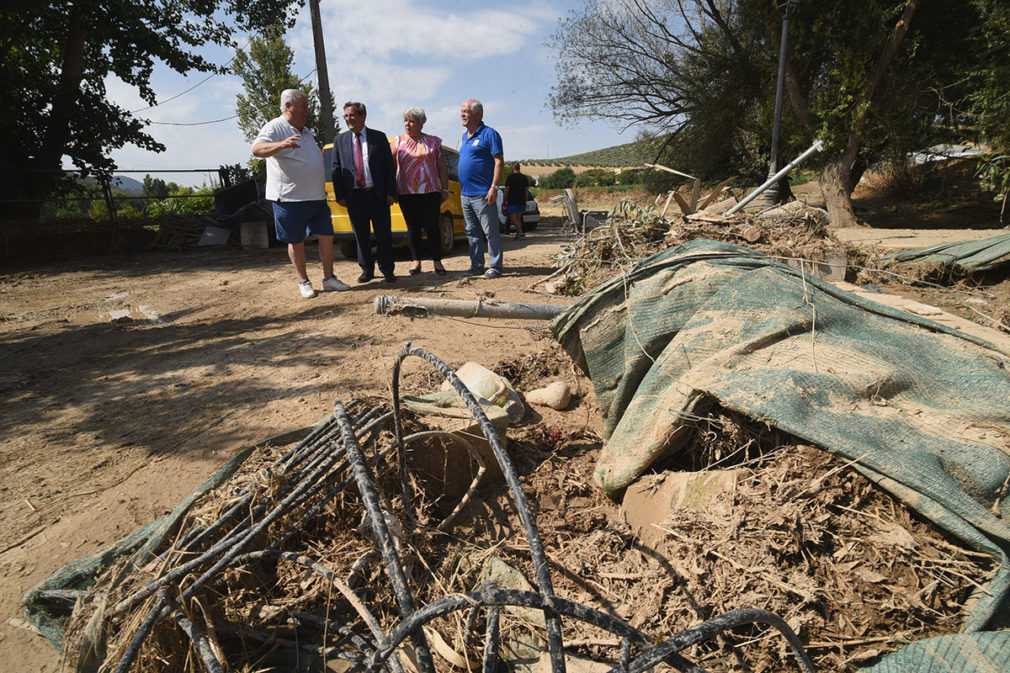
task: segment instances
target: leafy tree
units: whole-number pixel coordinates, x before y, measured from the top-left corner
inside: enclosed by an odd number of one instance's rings
[[[164,180],[159,178],[152,178],[148,173],[143,180],[142,187],[144,195],[157,199],[162,199],[168,196],[169,190]]]
[[[122,190],[114,189],[111,192],[114,207],[117,217],[140,217],[141,213],[127,201],[123,199],[132,195]],[[91,200],[88,209],[88,216],[93,220],[99,222],[109,221],[110,217],[106,201],[105,202],[104,198]]]
[[[596,168],[585,171],[579,175],[578,181],[580,185],[605,186],[609,186],[615,184],[615,175],[613,171],[600,168]]]
[[[572,187],[576,179],[576,175],[573,169],[569,167],[563,167],[548,175],[541,177],[538,184],[541,188],[550,189],[563,189]]]
[[[271,26],[260,35],[251,38],[248,52],[237,50],[232,66],[232,71],[241,78],[245,93],[236,95],[236,112],[238,116],[238,125],[246,140],[251,143],[265,123],[280,115],[280,95],[286,89],[300,89],[308,97],[309,111],[307,126],[312,129],[316,128],[319,105],[317,93],[310,82],[301,82],[291,69],[294,61],[294,55],[283,39],[284,26]]]
[[[115,166],[108,153],[129,144],[157,152],[165,149],[144,130],[147,121],[106,98],[106,78],[113,76],[137,89],[142,99],[152,107],[158,100],[149,82],[155,63],[163,63],[179,73],[222,71],[193,50],[207,44],[232,45],[235,31],[257,30],[286,21],[290,0],[204,0],[183,2],[100,0],[7,0],[0,11],[0,125],[7,134],[0,153],[0,200],[9,201],[3,210],[7,217],[37,217],[42,202],[55,185],[64,156],[85,173],[112,172]],[[32,201],[27,205],[9,202]]]
[[[982,136],[997,150],[1005,153],[1010,152],[1010,68],[1010,4],[997,0],[979,4],[985,5],[984,21],[980,28],[981,34],[975,47],[979,54],[978,65],[971,75],[971,81],[976,84],[969,92],[970,113],[977,121]]]
[[[980,157],[975,174],[984,190],[996,193],[995,201],[1001,203],[1000,224],[1007,226],[1007,204],[1010,199],[1010,156],[1006,155],[986,156]]]
[[[641,184],[643,173],[641,170],[636,170],[632,169],[630,170],[624,170],[617,174],[615,178],[617,184],[624,185]]]
[[[683,182],[683,178],[666,171],[652,169],[648,169],[642,173],[642,183],[646,191],[651,194],[662,194],[674,189]]]
[[[226,184],[234,185],[251,179],[255,176],[251,167],[238,164],[231,165],[223,165],[219,167],[219,174],[221,175],[222,181]]]
[[[641,125],[661,137],[674,165],[704,179],[736,173],[756,179],[766,171],[774,98],[781,19],[774,2],[767,0],[588,0],[584,9],[563,20],[554,38],[559,48],[558,81],[549,100],[560,120],[590,117],[608,118],[621,125]],[[816,138],[825,140],[820,183],[834,222],[840,225],[853,220],[850,196],[857,172],[877,160],[900,155],[934,133],[937,125],[956,126],[966,123],[970,91],[988,75],[1005,84],[1007,79],[996,76],[997,54],[1007,54],[1006,3],[999,0],[965,0],[954,13],[948,4],[915,0],[872,0],[857,6],[841,0],[801,1],[791,21],[786,83],[789,104],[784,113],[780,156],[795,156]],[[993,109],[1010,104],[998,99],[999,85],[986,86]],[[990,30],[993,16],[1004,21]]]

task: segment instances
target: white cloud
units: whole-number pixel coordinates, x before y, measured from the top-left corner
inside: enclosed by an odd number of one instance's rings
[[[368,125],[393,135],[402,132],[401,110],[409,106],[423,106],[429,118],[424,131],[440,136],[448,147],[456,147],[462,130],[459,117],[460,102],[474,96],[485,104],[487,123],[502,133],[508,160],[564,156],[629,141],[602,123],[586,122],[576,128],[559,128],[544,107],[553,78],[551,47],[544,45],[564,10],[579,0],[541,0],[513,6],[489,2],[437,3],[426,0],[375,0],[369,4],[348,0],[326,0],[321,7],[330,83],[338,108],[345,100],[360,100],[368,105]],[[121,168],[195,168],[247,162],[250,149],[233,121],[197,126],[150,125],[147,129],[168,150],[161,155],[126,147],[113,154]],[[215,76],[185,95],[168,100],[208,77],[203,72],[184,77],[161,68],[151,82],[163,105],[138,113],[138,117],[183,125],[234,116],[235,95],[242,92],[241,80],[233,76]],[[286,38],[295,55],[294,73],[307,77],[316,67],[308,8],[304,6]],[[107,84],[110,98],[130,110],[146,107],[133,88],[111,78]],[[231,52],[208,48],[209,57],[222,64],[230,60]],[[192,178],[197,185],[206,179],[201,175]]]
[[[352,63],[361,56],[387,58],[397,53],[419,59],[469,59],[499,56],[517,51],[525,41],[537,38],[541,22],[557,16],[556,12],[534,5],[511,7],[507,9],[485,8],[458,10],[447,13],[443,5],[423,6],[413,0],[376,0],[366,4],[356,0],[335,0],[322,5],[321,14],[324,36],[328,43],[340,45],[337,53],[327,55],[329,60],[339,63]]]

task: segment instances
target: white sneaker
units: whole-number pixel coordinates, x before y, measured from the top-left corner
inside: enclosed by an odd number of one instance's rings
[[[322,287],[323,291],[344,291],[349,289],[349,286],[341,281],[334,275],[329,278],[324,279],[322,282]]]
[[[310,281],[306,279],[300,282],[299,287],[300,292],[302,297],[307,298],[312,298],[316,296],[316,292],[313,288]]]

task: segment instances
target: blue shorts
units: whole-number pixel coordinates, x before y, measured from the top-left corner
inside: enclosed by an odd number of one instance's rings
[[[525,206],[519,205],[508,205],[506,210],[507,214],[519,214],[525,212]]]
[[[297,244],[302,243],[309,234],[332,236],[334,232],[329,208],[325,200],[305,201],[272,202],[274,215],[276,236],[279,241],[286,243]]]

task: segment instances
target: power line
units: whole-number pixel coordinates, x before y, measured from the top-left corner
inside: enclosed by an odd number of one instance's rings
[[[178,98],[192,91],[196,88],[200,86],[221,73],[210,73],[205,79],[188,89],[165,100],[150,106],[130,111],[132,113],[138,113],[158,107]],[[241,51],[249,46],[252,38],[250,37],[244,46],[236,51]],[[236,54],[226,63],[224,67],[230,66],[237,56]]]
[[[236,114],[225,118],[199,122],[180,123],[174,122],[162,122],[147,120],[147,124],[156,125],[183,126],[197,126],[218,123],[236,119],[239,115]]]
[[[138,113],[158,107],[178,98],[190,92],[208,81],[220,73],[211,73],[210,75],[200,82],[186,90],[178,94],[160,102],[150,106],[130,111],[132,113]]]
[[[163,122],[146,120],[148,124],[155,125],[184,126],[195,126],[206,125],[228,121],[238,118],[237,114],[225,118],[214,120],[184,123],[174,122]],[[305,76],[299,79],[299,83],[306,81],[309,77],[317,71],[314,69]],[[185,92],[177,95],[176,97],[181,96],[204,82],[201,82]],[[215,75],[212,75],[206,79],[209,79]],[[163,102],[169,102],[167,100]]]

